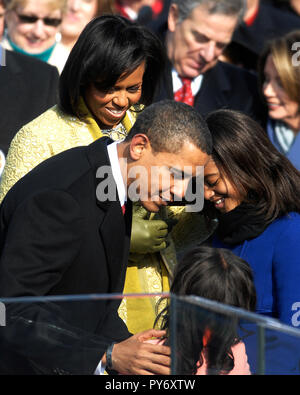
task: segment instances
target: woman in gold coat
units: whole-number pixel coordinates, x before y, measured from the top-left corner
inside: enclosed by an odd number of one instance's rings
[[[121,17],[108,15],[94,19],[86,26],[72,50],[60,78],[59,103],[23,127],[15,136],[10,147],[0,186],[0,200],[2,201],[9,189],[22,177],[44,160],[63,151],[76,146],[86,145],[103,136],[108,136],[115,140],[123,140],[130,130],[143,107],[151,103],[156,83],[164,66],[164,51],[159,40],[147,29]],[[162,220],[151,221],[152,233],[145,236],[143,230],[149,222],[145,217],[133,222],[133,236],[139,234],[139,240],[132,239],[132,247],[135,252],[129,262],[124,291],[128,293],[168,291],[170,274],[163,261],[159,256],[159,251],[166,247],[166,238],[168,233],[167,224]],[[155,316],[154,304],[149,299],[129,300],[124,299],[118,311],[132,333],[152,327]],[[141,245],[140,237],[143,232],[144,238]]]

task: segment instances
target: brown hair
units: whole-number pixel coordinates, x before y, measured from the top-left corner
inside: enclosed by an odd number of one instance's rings
[[[241,194],[247,191],[245,201],[254,204],[257,209],[257,213],[264,215],[266,222],[270,223],[278,217],[293,211],[300,213],[300,172],[292,165],[290,161],[275,148],[268,138],[265,132],[258,123],[246,115],[237,111],[229,110],[218,110],[209,114],[206,121],[212,136],[213,144],[212,156],[221,174],[227,177]]]
[[[258,68],[260,89],[262,91],[265,79],[264,72],[265,63],[269,55],[271,55],[285,92],[291,100],[300,104],[300,62],[293,62],[293,57],[296,53],[293,48],[293,44],[300,41],[300,30],[295,30],[281,37],[271,40],[267,45],[259,60]]]

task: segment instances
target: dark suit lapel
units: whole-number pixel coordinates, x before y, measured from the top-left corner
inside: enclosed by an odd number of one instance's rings
[[[119,201],[115,202],[112,202],[109,208],[106,212],[102,223],[99,230],[105,249],[108,267],[108,272],[110,276],[109,288],[109,292],[122,292],[123,290],[118,286],[120,279],[124,277],[124,258],[125,236],[125,222],[120,205]]]
[[[122,285],[123,287],[125,270],[124,264],[127,264],[128,254],[128,245],[130,241],[130,233],[129,240],[127,235],[128,231],[127,227],[131,227],[131,218],[129,215],[129,222],[125,222],[128,217],[123,215],[115,182],[113,178],[107,151],[107,145],[113,141],[108,138],[102,138],[89,146],[88,156],[92,167],[95,169],[95,181],[96,203],[101,213],[99,220],[99,234],[102,240],[106,255],[107,265],[107,269],[110,276],[110,287],[109,292],[123,292]],[[101,183],[110,186],[109,194],[102,194],[103,189]],[[105,172],[97,172],[102,166],[106,166]]]
[[[156,102],[161,100],[168,99],[172,100],[173,98],[173,92],[172,71],[172,66],[171,64],[168,60],[167,63],[155,93],[154,100]]]
[[[195,98],[195,102],[194,106],[202,115],[206,115],[209,112],[213,110],[226,107],[228,102],[228,93],[231,88],[230,83],[222,66],[222,62],[218,62],[218,64],[210,70],[205,73],[203,77],[202,83],[199,91]]]

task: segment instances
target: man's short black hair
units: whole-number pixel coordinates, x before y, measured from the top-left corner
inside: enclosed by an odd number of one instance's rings
[[[212,144],[211,135],[206,123],[202,116],[193,107],[183,103],[172,100],[164,100],[153,104],[146,108],[138,117],[126,140],[130,141],[135,134],[142,133],[148,135],[153,152],[160,152],[179,153],[184,143],[188,142],[192,143],[202,151],[210,155],[212,150]]]

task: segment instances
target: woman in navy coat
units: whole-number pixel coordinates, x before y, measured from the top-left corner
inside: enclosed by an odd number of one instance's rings
[[[219,224],[211,238],[213,247],[227,248],[249,263],[253,271],[257,297],[256,313],[276,318],[287,325],[300,326],[300,320],[295,319],[295,303],[300,302],[300,173],[285,156],[280,153],[273,145],[262,128],[253,120],[244,114],[230,110],[219,110],[209,114],[207,121],[213,140],[213,149],[212,158],[205,168],[204,175],[204,191],[205,203],[204,212],[208,219],[217,219]],[[297,345],[298,353],[291,341],[287,343],[278,332],[266,338],[266,347],[270,352],[266,357],[266,364],[271,373],[299,373],[300,347]],[[257,345],[251,344],[251,349],[246,352],[256,354]],[[252,372],[257,368],[252,366]]]
[[[214,148],[212,158],[205,168],[205,212],[208,217],[218,219],[218,225],[212,244],[217,247],[225,247],[230,249],[249,263],[253,270],[258,300],[256,312],[278,318],[286,324],[291,325],[294,312],[291,306],[300,299],[300,174],[286,158],[276,150],[258,124],[246,115],[230,110],[219,110],[210,114],[207,119],[208,125],[212,134]]]

